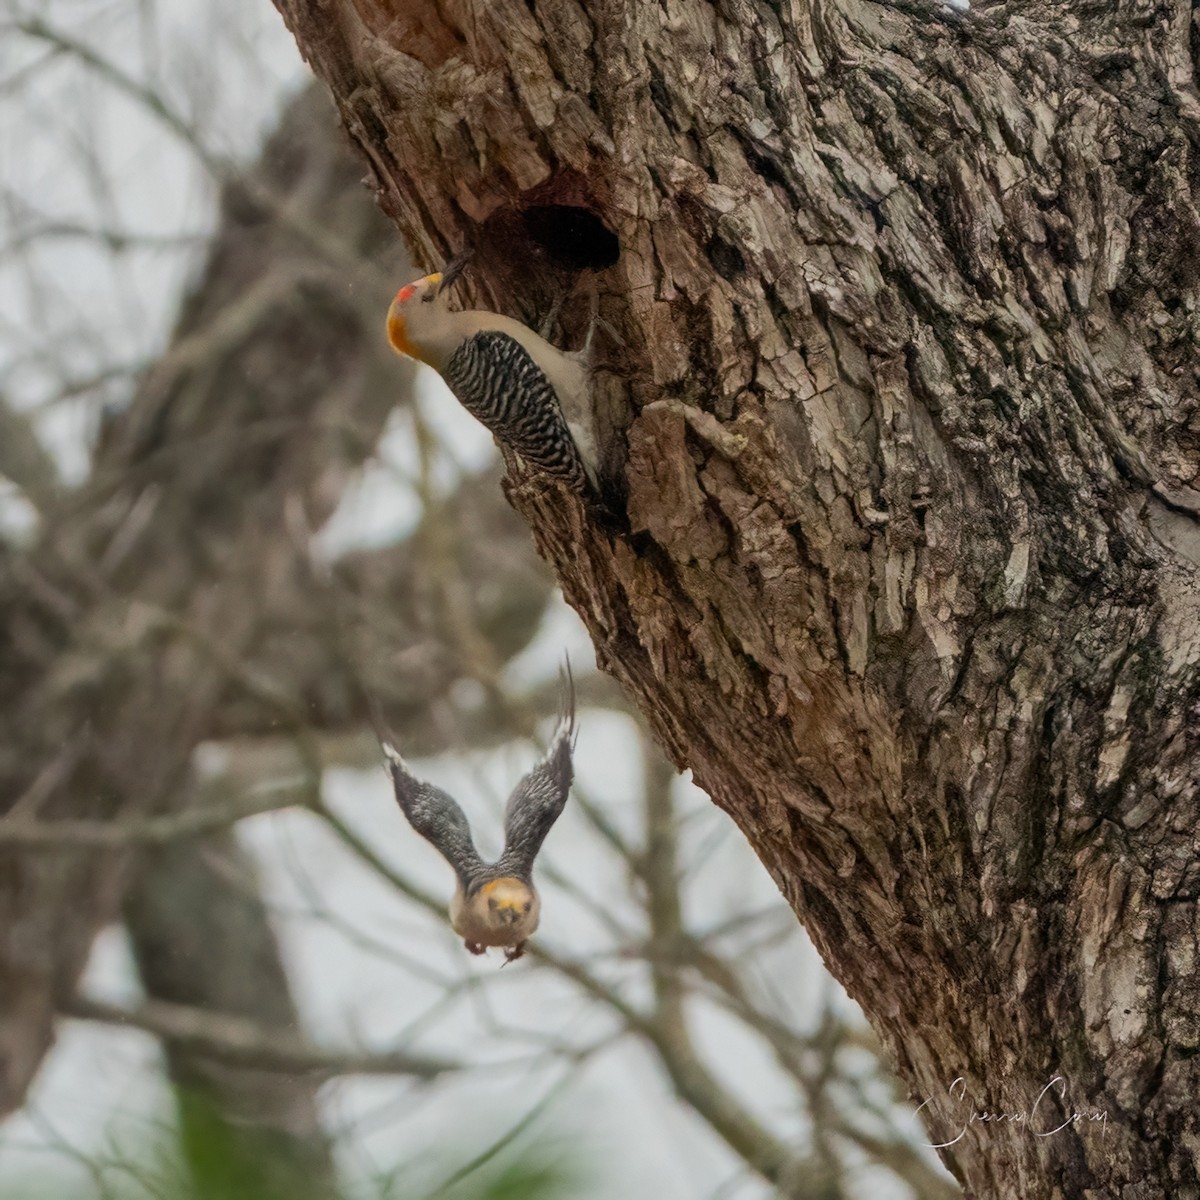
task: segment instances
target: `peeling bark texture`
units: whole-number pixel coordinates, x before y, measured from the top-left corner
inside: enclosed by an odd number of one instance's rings
[[[589,526],[571,499],[510,465],[509,494],[593,635],[601,663],[624,683],[673,755],[739,824],[838,976],[889,1045],[949,1164],[971,1196],[1200,1196],[1200,868],[1197,797],[1200,511],[1196,30],[1183,0],[982,4],[969,13],[853,0],[664,0],[656,5],[597,0],[275,0],[374,171],[380,199],[428,266],[466,243],[477,247],[471,299],[530,320],[591,265],[614,338],[600,332],[601,389],[632,532],[617,537]],[[583,286],[564,307],[565,343],[583,338]],[[599,224],[618,237],[619,257],[608,266]],[[1030,1119],[966,1122],[977,1109]]]
[[[192,772],[192,751],[205,739],[319,730],[356,732],[368,726],[368,694],[392,728],[411,728],[467,671],[475,645],[455,655],[456,635],[482,631],[500,660],[529,643],[551,594],[550,580],[533,558],[521,520],[495,499],[493,476],[468,481],[445,505],[434,505],[406,543],[346,556],[327,570],[312,559],[310,534],[330,516],[352,474],[373,452],[387,418],[410,394],[404,369],[385,343],[381,313],[407,266],[403,249],[361,185],[363,167],[339,133],[316,84],[292,104],[254,169],[225,188],[219,233],[166,353],[143,378],[128,407],[104,420],[87,483],[46,503],[42,536],[30,547],[0,546],[0,817],[135,819],[212,800]],[[18,1106],[53,1037],[55,1012],[72,995],[96,930],[117,917],[134,860],[129,854],[83,849],[33,853],[0,849],[0,1115]],[[153,902],[176,914],[179,905],[165,892]],[[212,1000],[200,989],[187,999],[200,1007]],[[269,976],[263,976],[261,1002],[270,1009]],[[437,571],[422,571],[422,556],[436,558]]]

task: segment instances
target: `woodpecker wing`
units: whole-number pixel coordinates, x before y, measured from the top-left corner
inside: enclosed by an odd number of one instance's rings
[[[413,776],[407,764],[393,746],[385,742],[382,746],[391,776],[397,801],[414,830],[433,845],[454,869],[464,891],[468,891],[485,869],[475,847],[467,818],[455,800],[444,791]]]
[[[518,453],[526,462],[566,482],[577,493],[587,495],[590,490],[585,467],[554,388],[525,348],[509,334],[487,329],[466,338],[450,357],[442,375],[459,402],[503,443]]]
[[[534,861],[549,831],[563,810],[573,779],[572,753],[575,735],[575,700],[573,683],[568,665],[564,671],[564,693],[559,719],[545,756],[518,784],[508,802],[505,819],[505,850],[493,869],[497,875],[509,875],[530,882]]]

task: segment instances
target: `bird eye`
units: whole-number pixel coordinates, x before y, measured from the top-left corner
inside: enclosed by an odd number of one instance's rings
[[[432,302],[434,298],[434,292],[431,290],[427,290],[421,297],[421,301],[424,303]]]
[[[529,912],[531,908],[531,901],[527,901],[524,905],[524,911]]]
[[[497,906],[497,900],[494,898],[489,898],[489,907],[492,911],[496,910]]]

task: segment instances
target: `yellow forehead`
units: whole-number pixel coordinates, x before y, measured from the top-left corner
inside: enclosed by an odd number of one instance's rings
[[[421,278],[401,288],[394,298],[393,305],[405,305],[416,294],[418,290],[423,289],[427,286],[436,288],[441,282],[443,277],[441,273],[435,273]]]
[[[481,894],[485,896],[495,896],[500,897],[514,892],[525,893],[528,889],[526,884],[519,880],[511,877],[502,877],[484,884],[480,889]]]

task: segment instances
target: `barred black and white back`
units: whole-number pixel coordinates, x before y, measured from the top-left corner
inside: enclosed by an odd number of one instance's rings
[[[554,387],[518,340],[503,332],[483,331],[466,338],[449,359],[442,375],[459,402],[500,440],[531,465],[567,483],[578,494],[587,495],[591,490],[584,462],[570,430]]]

